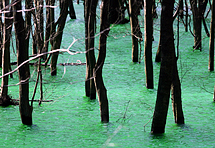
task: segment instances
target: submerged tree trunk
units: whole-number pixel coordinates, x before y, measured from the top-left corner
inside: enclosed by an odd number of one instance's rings
[[[173,78],[173,74],[174,60],[174,51],[175,53],[174,47],[173,24],[173,13],[174,1],[164,0],[162,2],[161,20],[160,41],[162,46],[161,47],[161,63],[159,81],[157,94],[157,98],[153,118],[151,129],[151,133],[164,133],[165,131],[165,127],[168,109],[169,104],[170,90]]]
[[[96,99],[96,92],[95,85],[93,77],[93,70],[95,66],[96,61],[94,51],[95,30],[96,28],[96,9],[98,1],[99,0],[86,0],[85,3],[85,39],[86,57],[86,79],[85,86],[86,96],[89,97],[91,98],[89,99]]]
[[[196,49],[197,49],[201,50],[202,46],[201,39],[202,41],[201,35],[202,37],[202,32],[201,34],[202,28],[202,19],[204,16],[204,14],[208,0],[190,0],[190,3],[193,15],[193,26],[194,40],[194,44],[193,48]]]
[[[3,33],[2,31],[3,35],[2,58],[2,76],[10,71],[10,38],[12,27],[12,23],[13,23],[12,19],[10,19],[12,16],[12,12],[6,12],[5,14],[4,12],[4,16]],[[2,78],[1,89],[0,105],[7,106],[12,104],[11,99],[8,95],[8,86],[9,76],[7,75]],[[5,9],[5,11],[11,11],[9,5],[9,0],[4,0],[3,2],[3,6]]]
[[[130,20],[131,27],[132,43],[132,61],[134,62],[138,62],[138,46],[139,40],[143,39],[142,38],[142,34],[140,30],[139,22],[138,21],[138,17],[140,9],[139,5],[137,4],[139,4],[137,0],[129,0],[129,4]]]
[[[107,91],[104,85],[102,74],[102,71],[105,60],[106,54],[106,49],[107,37],[110,29],[109,27],[110,25],[108,16],[109,8],[109,0],[102,0],[101,7],[102,5],[101,12],[101,19],[100,32],[101,32],[99,40],[99,53],[98,57],[94,70],[94,79],[98,96],[100,107],[101,121],[105,123],[108,122],[109,122],[109,111],[107,95]]]
[[[153,29],[152,10],[152,0],[145,0],[144,5],[144,28],[145,34],[144,32],[145,37],[144,46],[145,69],[146,81],[146,86],[148,89],[152,89],[154,88],[153,79],[153,71],[152,54],[152,35]]]
[[[61,0],[60,3],[60,17],[59,17],[57,22],[58,28],[56,34],[55,32],[52,48],[51,50],[59,49],[61,45],[62,38],[63,32],[63,30],[65,26],[66,20],[68,13],[68,1],[66,0]],[[56,52],[52,54],[51,63],[51,75],[53,76],[57,74],[57,68],[56,68],[58,56],[59,52]]]
[[[19,97],[20,101],[19,103],[19,107],[22,123],[26,125],[32,125],[32,112],[33,108],[29,105],[29,82],[30,74],[29,65],[28,63],[20,67],[18,71],[20,85],[19,83]],[[28,51],[25,44],[26,35],[25,31],[24,22],[22,15],[22,12],[21,12],[17,10],[22,10],[21,1],[17,0],[14,0],[13,3],[14,4],[13,9],[14,14],[13,12],[15,30],[16,40],[17,60],[17,64],[19,65],[23,62],[27,60],[28,60]]]
[[[175,56],[174,65],[175,63],[173,70],[173,78],[171,86],[171,93],[172,105],[174,117],[175,123],[180,124],[184,124],[184,118],[182,106],[181,89],[181,85],[178,73],[177,64],[177,60]]]
[[[214,0],[212,2],[212,7],[211,11],[212,9],[211,16],[210,30],[210,34],[209,49],[209,65],[208,67],[209,71],[214,71],[214,36],[215,20],[215,9],[214,11],[215,7],[215,3]]]

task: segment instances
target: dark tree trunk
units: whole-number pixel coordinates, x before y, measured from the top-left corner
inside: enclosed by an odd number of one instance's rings
[[[91,0],[85,0],[84,3],[84,11],[85,27],[85,43],[86,59],[86,71],[85,86],[85,93],[87,97],[90,97],[90,69],[89,64],[88,49],[89,49],[88,44],[88,28],[89,12],[90,3],[89,1]]]
[[[145,34],[144,32],[145,37],[144,46],[145,69],[146,81],[146,86],[148,89],[152,89],[154,88],[153,79],[153,71],[152,54],[152,32],[153,28],[152,11],[152,1],[150,0],[146,0],[144,4],[144,28]]]
[[[181,85],[178,73],[177,64],[177,60],[175,56],[174,65],[175,63],[173,70],[173,78],[171,86],[171,95],[173,111],[175,123],[180,124],[184,124],[184,118],[182,106],[181,93]]]
[[[159,43],[158,48],[156,53],[155,62],[161,62],[161,49],[160,51],[161,47],[161,41],[160,43],[161,38],[160,36],[159,41]]]
[[[188,32],[188,15],[189,17],[188,12],[188,5],[187,0],[185,0],[185,9],[186,13],[185,18],[185,32]]]
[[[98,96],[100,107],[101,121],[105,123],[108,122],[109,122],[109,111],[107,95],[107,91],[104,85],[102,74],[102,69],[105,61],[106,53],[106,49],[107,37],[110,29],[109,28],[110,25],[108,17],[109,7],[109,0],[102,0],[101,16],[100,31],[101,32],[99,40],[99,53],[96,65],[94,69],[94,79]]]
[[[19,106],[22,123],[26,125],[32,125],[32,112],[33,108],[29,105],[29,82],[30,74],[29,65],[28,63],[19,68],[18,72],[20,85],[19,86],[19,100],[20,98]],[[24,22],[22,15],[22,12],[17,12],[18,10],[22,10],[21,1],[17,0],[14,0],[13,3],[14,4],[13,9],[14,15],[13,13],[15,30],[16,40],[17,60],[17,64],[19,65],[23,62],[27,60],[28,60],[28,51],[25,44],[26,35],[25,31]]]
[[[215,9],[214,11],[215,7],[215,3],[214,0],[212,2],[212,6],[211,11],[212,9],[211,16],[210,30],[210,34],[209,49],[209,65],[208,67],[209,71],[214,71],[214,36],[215,20]]]
[[[3,35],[2,58],[2,76],[10,71],[10,38],[12,27],[13,20],[7,18],[13,17],[12,16],[12,12],[8,13],[9,12],[5,13],[4,12],[4,16],[3,33],[2,31]],[[8,75],[2,78],[1,89],[1,93],[0,104],[4,106],[7,106],[12,104],[10,97],[8,95],[8,85],[9,77]],[[3,2],[3,6],[4,8],[9,7],[4,11],[11,11],[11,7],[7,6],[9,5],[9,0],[4,0]]]
[[[86,0],[85,3],[85,37],[86,59],[87,63],[86,68],[86,79],[85,86],[86,96],[89,97],[91,98],[89,99],[96,99],[96,92],[95,85],[93,77],[93,70],[95,66],[96,61],[95,58],[94,50],[94,46],[96,23],[96,9],[98,1],[99,0]]]
[[[0,12],[0,67],[2,67],[2,56],[3,42],[3,35],[2,37],[3,33],[2,35],[3,29],[3,24],[2,19],[2,15]],[[3,5],[2,0],[0,2],[0,9],[4,8],[3,7]]]
[[[75,10],[73,5],[73,1],[69,1],[69,14],[71,19],[76,19],[76,17]]]
[[[138,62],[138,46],[139,40],[143,39],[142,38],[142,34],[140,30],[139,22],[138,21],[138,17],[140,9],[139,5],[137,4],[139,4],[137,0],[129,0],[129,4],[130,18],[131,29],[132,41],[132,61],[134,62]]]
[[[121,24],[129,22],[126,20],[125,19],[125,10],[126,8],[124,6],[124,0],[110,0],[110,23],[113,24]]]
[[[161,63],[159,81],[157,94],[157,98],[153,118],[151,130],[152,133],[164,133],[165,131],[165,127],[168,109],[169,104],[170,90],[172,82],[173,75],[174,59],[174,47],[173,24],[173,13],[174,1],[164,0],[162,2],[161,20],[160,41],[162,46],[161,47]]]
[[[58,28],[56,34],[55,32],[52,48],[51,50],[59,49],[61,45],[62,38],[63,32],[63,30],[65,26],[66,20],[68,13],[68,1],[66,0],[61,0],[60,3],[60,16],[57,22]],[[57,74],[57,68],[56,68],[58,56],[59,52],[56,52],[52,54],[51,63],[51,75],[53,76]]]
[[[202,32],[201,34],[202,28],[202,20],[206,7],[208,1],[206,0],[205,1],[201,0],[195,1],[197,0],[190,0],[190,3],[193,15],[193,26],[194,40],[194,44],[193,48],[196,49],[197,49],[201,50],[202,46],[201,42],[202,38],[201,39]]]

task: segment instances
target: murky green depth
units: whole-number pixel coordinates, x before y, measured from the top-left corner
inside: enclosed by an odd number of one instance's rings
[[[188,33],[184,33],[183,26],[181,26],[180,45],[180,57],[178,61],[179,72],[182,83],[182,90],[183,106],[186,124],[183,126],[177,126],[174,122],[172,110],[170,102],[165,134],[156,136],[150,135],[151,120],[153,115],[156,97],[158,79],[159,75],[159,64],[154,63],[154,73],[155,89],[149,91],[145,87],[144,60],[139,64],[133,64],[131,61],[131,43],[130,28],[129,24],[114,26],[111,30],[108,40],[107,55],[103,72],[103,77],[108,91],[108,95],[110,111],[110,124],[100,124],[100,117],[99,104],[97,100],[92,101],[85,97],[84,87],[85,73],[85,66],[58,66],[58,75],[55,77],[51,77],[49,68],[43,70],[45,99],[54,101],[44,103],[40,106],[34,102],[33,119],[34,125],[30,127],[22,125],[20,119],[18,106],[0,107],[0,147],[78,147],[76,148],[89,147],[95,148],[104,147],[203,147],[214,147],[215,143],[213,137],[215,133],[215,128],[214,124],[215,116],[215,105],[212,101],[213,96],[214,74],[207,71],[208,57],[208,38],[203,39],[203,51],[192,51],[193,41],[193,37]],[[73,37],[79,40],[74,45],[71,50],[84,52],[84,25],[82,4],[75,6],[78,19],[73,21],[68,21],[64,33],[62,48],[67,48],[73,40]],[[85,53],[79,54],[72,56],[65,53],[59,57],[59,63],[76,62],[79,60],[85,63]],[[153,60],[157,49],[159,37],[158,19],[155,23],[157,27],[154,33],[156,38],[153,44]],[[31,67],[30,92],[31,97],[36,79],[36,67]],[[9,87],[10,94],[13,98],[18,99],[18,85]],[[18,83],[17,73],[14,73],[14,79],[10,79],[10,86]],[[98,44],[98,36],[96,39],[96,47]],[[39,90],[36,99],[39,99]]]

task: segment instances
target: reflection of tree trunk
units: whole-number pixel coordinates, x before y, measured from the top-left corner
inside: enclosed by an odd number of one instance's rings
[[[59,49],[61,45],[62,38],[63,32],[63,30],[65,26],[66,20],[68,13],[68,1],[66,0],[61,0],[60,3],[60,16],[57,22],[58,28],[56,34],[55,32],[52,48],[51,50]],[[56,68],[58,56],[59,52],[56,52],[52,54],[51,63],[51,74],[52,76],[57,74],[57,70]]]
[[[99,42],[99,53],[96,65],[94,71],[94,78],[97,92],[100,106],[101,120],[103,122],[109,122],[109,112],[107,95],[107,91],[104,85],[102,74],[102,70],[104,63],[106,55],[106,48],[107,38],[110,28],[109,30],[109,25],[110,25],[108,17],[109,7],[109,0],[102,0],[101,16],[100,31],[101,32]],[[103,32],[101,31],[105,31]]]
[[[146,87],[150,89],[153,89],[154,85],[153,84],[153,71],[152,54],[152,28],[153,24],[152,17],[152,1],[150,0],[146,0],[144,4],[144,26],[145,34],[144,32],[145,37],[144,46],[145,67],[146,83]]]
[[[29,82],[30,74],[29,65],[28,63],[23,66],[19,68],[18,72],[20,85],[19,86],[19,95],[20,101],[19,106],[22,123],[26,125],[32,125],[32,108],[29,104]],[[22,12],[17,12],[17,10],[22,10],[21,1],[18,1],[14,0],[15,4],[13,7],[14,11],[13,9],[14,15],[13,13],[15,30],[16,40],[17,60],[17,64],[19,65],[23,62],[27,60],[28,60],[28,51],[25,45],[25,39],[26,35],[24,25],[24,21],[22,16]]]
[[[166,9],[162,9],[161,16],[161,28],[160,33],[161,33],[160,37],[161,47],[161,63],[159,81],[157,94],[157,98],[153,118],[151,130],[152,133],[164,133],[165,129],[166,120],[168,109],[169,104],[170,90],[173,76],[174,58],[174,51],[175,53],[174,47],[173,26],[173,13],[174,1],[164,0],[162,2],[162,8]]]
[[[130,18],[131,29],[132,39],[132,61],[134,62],[138,62],[138,38],[142,38],[142,35],[140,31],[140,28],[138,20],[139,10],[139,6],[137,0],[129,0],[129,4]]]
[[[215,9],[214,11],[215,7],[215,3],[214,0],[212,2],[212,7],[211,11],[212,9],[211,16],[210,30],[210,34],[209,49],[209,65],[208,67],[210,71],[214,71],[214,36],[215,20]]]

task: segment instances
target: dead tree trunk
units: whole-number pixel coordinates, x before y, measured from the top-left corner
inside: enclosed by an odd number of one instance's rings
[[[51,50],[58,49],[60,48],[62,39],[63,31],[63,30],[65,26],[66,20],[68,13],[68,1],[66,0],[61,0],[60,3],[60,16],[57,21],[56,24],[57,26],[58,24],[58,28],[56,34],[55,32],[52,48]],[[56,68],[58,56],[59,52],[56,52],[52,54],[51,63],[51,75],[53,76],[57,74],[57,68]]]
[[[99,53],[98,57],[94,70],[94,78],[96,89],[98,96],[100,107],[101,121],[107,123],[105,122],[109,122],[109,111],[107,95],[107,91],[104,85],[102,74],[102,71],[105,60],[106,54],[106,49],[107,37],[110,29],[109,27],[110,25],[108,16],[110,0],[102,0],[101,7],[102,5],[101,11],[101,15],[100,32],[101,32],[99,40]]]
[[[152,10],[152,0],[145,0],[144,7],[144,32],[145,30],[144,37],[145,35],[144,48],[145,68],[146,82],[146,86],[148,89],[152,89],[154,88],[153,79],[153,71],[152,54],[152,42],[153,34],[152,36],[153,29]]]
[[[140,9],[139,4],[137,0],[129,0],[129,6],[130,20],[131,28],[132,44],[132,61],[134,62],[138,62],[138,46],[139,40],[143,39],[142,38],[142,34],[140,30],[139,22],[138,21],[138,17]]]
[[[209,65],[208,67],[209,71],[214,71],[214,36],[215,20],[215,9],[214,11],[215,7],[215,3],[214,0],[212,1],[211,16],[210,30],[210,34],[209,49]]]
[[[32,112],[33,108],[29,105],[29,81],[30,75],[29,64],[26,64],[21,67],[20,67],[18,71],[20,85],[19,83],[19,97],[20,101],[19,103],[19,107],[22,123],[26,125],[32,125]],[[27,60],[28,60],[28,51],[25,44],[26,35],[25,31],[24,22],[22,14],[22,12],[17,10],[22,10],[21,1],[17,0],[14,0],[13,3],[13,12],[15,31],[16,40],[17,60],[17,64],[19,65],[23,62]]]

